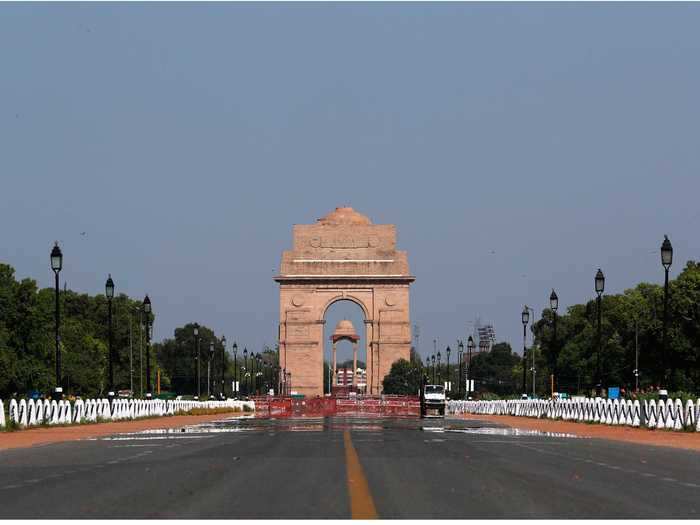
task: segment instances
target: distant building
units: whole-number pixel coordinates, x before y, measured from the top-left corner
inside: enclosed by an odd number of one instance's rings
[[[478,341],[478,351],[490,351],[493,345],[496,341],[496,335],[494,326],[491,324],[480,325],[482,324],[478,323],[475,326],[475,330]]]
[[[364,391],[367,385],[366,381],[367,377],[366,370],[358,367],[354,375],[352,368],[339,368],[336,373],[336,386],[352,386],[353,382],[353,376],[357,373],[357,381],[356,386],[359,391]]]

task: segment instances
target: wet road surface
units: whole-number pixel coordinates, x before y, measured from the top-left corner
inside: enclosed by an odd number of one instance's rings
[[[470,420],[422,420],[414,418],[348,416],[327,418],[271,419],[235,418],[179,429],[155,430],[31,448],[0,451],[0,514],[5,518],[149,518],[339,518],[362,517],[399,518],[609,518],[628,517],[650,518],[697,517],[700,497],[700,453],[507,428],[497,424]]]

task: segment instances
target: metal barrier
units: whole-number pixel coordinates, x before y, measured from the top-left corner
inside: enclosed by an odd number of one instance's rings
[[[416,416],[420,414],[420,401],[418,396],[394,396],[374,397],[352,396],[305,398],[273,397],[253,397],[256,405],[256,415],[266,417],[328,417],[339,414],[398,415],[399,416],[406,415]]]

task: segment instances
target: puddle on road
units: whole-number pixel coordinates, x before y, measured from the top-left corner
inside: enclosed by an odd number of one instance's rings
[[[280,418],[270,417],[266,418],[245,416],[236,416],[210,422],[176,428],[152,429],[106,437],[99,439],[124,441],[133,440],[191,439],[211,437],[216,434],[241,433],[266,433],[269,437],[278,433],[317,432],[338,432],[349,431],[376,434],[392,430],[420,431],[434,433],[450,433],[510,437],[536,437],[579,438],[571,434],[519,429],[483,421],[443,420],[426,421],[416,417],[379,417],[354,415],[349,417],[344,416],[326,417],[288,417]]]
[[[575,434],[541,431],[535,430],[504,427],[481,427],[457,428],[446,426],[444,427],[422,427],[421,430],[429,432],[446,433],[444,432],[455,433],[496,436],[517,437],[546,437],[569,438],[581,438]]]

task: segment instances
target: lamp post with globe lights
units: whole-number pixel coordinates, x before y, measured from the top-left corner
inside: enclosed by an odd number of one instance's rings
[[[214,344],[213,340],[211,340],[209,346],[209,352],[207,362],[207,399],[211,399],[212,395],[211,388],[211,366],[213,358],[215,353]]]
[[[550,308],[553,314],[552,323],[553,328],[552,347],[551,351],[552,357],[552,384],[554,388],[554,380],[556,379],[557,373],[558,350],[557,345],[557,320],[558,300],[558,296],[553,288],[550,297]]]
[[[59,332],[60,322],[59,291],[59,274],[62,268],[63,256],[57,241],[50,254],[50,258],[51,268],[55,275],[55,386],[53,398],[57,401],[63,398],[61,371],[61,361],[60,338]]]
[[[199,327],[198,323],[195,323],[193,329],[193,333],[195,341],[194,357],[195,361],[196,388],[196,399],[199,399],[201,395],[200,370],[200,360],[199,337]]]
[[[108,397],[111,403],[113,400],[115,395],[114,390],[114,376],[113,363],[114,359],[113,350],[113,340],[112,317],[112,301],[114,294],[115,286],[110,273],[105,285],[105,293],[108,304],[108,344],[109,366],[109,380]]]
[[[237,355],[238,347],[235,341],[232,348],[234,355],[234,378],[233,385],[234,389],[233,395],[234,399],[238,399],[239,387],[239,383],[237,367]]]
[[[524,307],[521,313],[521,319],[523,326],[523,376],[522,387],[523,397],[526,397],[527,393],[526,384],[527,375],[526,364],[526,335],[527,325],[529,322],[529,311],[527,306]]]
[[[226,338],[223,334],[221,341],[222,346],[221,359],[221,381],[220,398],[225,400],[225,364],[226,342]]]
[[[446,373],[448,386],[450,394],[452,390],[452,386],[450,374],[450,356],[451,350],[449,346],[446,349],[447,362],[447,366]]]
[[[243,374],[245,389],[246,396],[249,396],[250,391],[249,386],[250,386],[250,382],[248,378],[248,354],[247,347],[244,347],[243,353],[244,359],[244,363]]]
[[[148,293],[143,300],[143,309],[145,316],[145,335],[146,363],[146,398],[152,398],[151,381],[150,354],[151,324],[150,318],[152,310],[151,302]]]
[[[471,334],[468,339],[467,346],[468,353],[467,362],[467,398],[472,391],[472,381],[473,381],[471,373],[471,364],[472,354],[475,348],[475,343]]]
[[[441,364],[441,355],[440,351],[438,351],[437,356],[437,384],[440,384],[442,379],[441,374],[441,368],[440,370]]]
[[[669,367],[668,339],[667,335],[668,315],[668,302],[669,280],[669,270],[672,264],[673,254],[673,249],[668,236],[664,235],[664,240],[661,246],[661,261],[665,271],[664,292],[663,330],[662,333],[662,344],[664,367],[664,381],[668,383],[669,379],[667,371]],[[674,380],[671,374],[670,381],[673,384]],[[673,390],[676,385],[670,384]]]
[[[605,281],[604,273],[599,268],[595,276],[595,289],[597,296],[596,302],[597,304],[597,346],[596,369],[596,396],[602,396],[602,383],[600,362],[602,347],[602,331],[601,326],[602,322],[602,295],[604,291]]]
[[[458,375],[459,373],[458,384],[458,397],[461,398],[462,387],[463,375],[464,377],[463,371],[464,349],[464,345],[462,339],[458,343],[458,357],[459,367]]]

